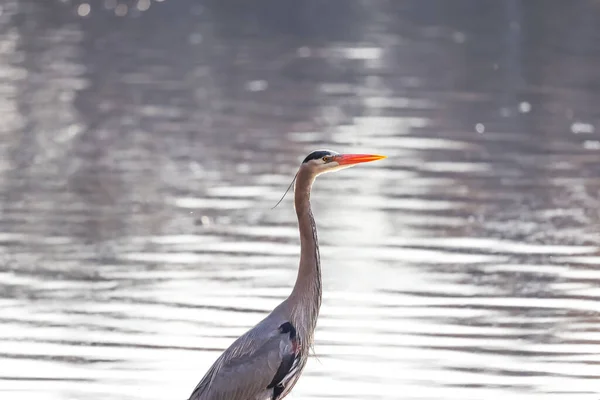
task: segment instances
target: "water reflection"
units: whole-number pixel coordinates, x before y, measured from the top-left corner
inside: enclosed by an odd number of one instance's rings
[[[387,153],[386,162],[325,177],[315,184],[314,206],[322,244],[325,297],[317,334],[316,353],[294,392],[297,398],[416,399],[597,399],[600,357],[597,350],[600,302],[598,289],[600,164],[597,101],[597,3],[582,1],[568,6],[555,1],[535,2],[405,2],[363,1],[227,3],[219,2],[127,2],[27,1],[5,2],[0,13],[0,104],[4,117],[0,129],[0,355],[0,390],[5,398],[183,399],[221,351],[287,295],[296,273],[298,245],[295,217],[290,198],[271,211],[305,153],[317,147]]]

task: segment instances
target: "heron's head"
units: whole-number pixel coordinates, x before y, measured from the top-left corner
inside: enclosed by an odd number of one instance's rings
[[[297,173],[292,182],[280,200],[273,208],[275,208],[283,199],[292,186],[300,182],[309,190],[314,178],[322,173],[335,171],[353,166],[362,163],[384,159],[386,156],[371,154],[341,154],[331,150],[317,150],[310,153],[303,161]]]
[[[360,163],[374,161],[386,158],[386,156],[370,154],[340,154],[331,150],[317,150],[312,152],[304,159],[300,168],[309,171],[312,175],[316,176],[326,172],[330,172],[354,166]]]

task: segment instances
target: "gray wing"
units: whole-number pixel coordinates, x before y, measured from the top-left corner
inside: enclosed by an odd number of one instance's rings
[[[295,360],[300,358],[294,330],[294,336],[288,331],[276,328],[266,332],[258,326],[236,340],[216,361],[193,391],[189,400],[253,400],[260,395],[277,400],[282,392],[281,383],[289,378],[289,374],[296,364]]]

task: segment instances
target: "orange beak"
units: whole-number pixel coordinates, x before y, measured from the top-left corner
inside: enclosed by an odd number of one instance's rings
[[[382,155],[368,154],[341,154],[336,156],[335,156],[334,160],[338,162],[339,165],[351,165],[379,160],[387,158],[387,157]]]

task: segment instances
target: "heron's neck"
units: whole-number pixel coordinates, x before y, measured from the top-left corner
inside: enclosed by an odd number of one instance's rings
[[[319,251],[316,225],[312,213],[310,203],[310,193],[312,184],[314,180],[314,176],[308,172],[301,169],[297,176],[294,194],[294,202],[299,226],[301,249],[300,261],[297,279],[294,288],[290,297],[297,306],[297,312],[307,313],[302,316],[312,323],[312,330],[314,327],[321,303],[322,290],[321,284],[320,256]]]

